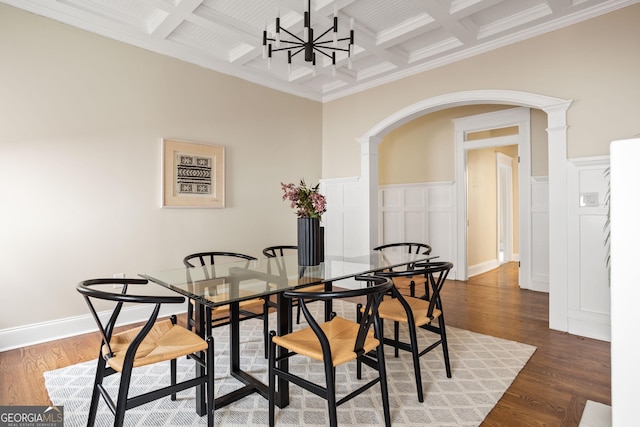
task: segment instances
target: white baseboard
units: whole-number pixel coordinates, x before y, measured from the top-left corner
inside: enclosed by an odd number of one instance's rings
[[[471,277],[491,270],[497,268],[499,264],[497,259],[488,261],[468,267],[468,277]]]
[[[97,331],[97,326],[91,315],[86,315],[73,317],[12,328],[0,330],[0,352],[69,337]],[[151,307],[127,307],[122,309],[119,319],[119,324],[124,325],[144,321],[149,317]],[[165,305],[161,307],[160,317],[165,317],[173,314],[177,315],[186,312],[186,305],[170,306]],[[110,312],[98,314],[102,317],[108,316]]]

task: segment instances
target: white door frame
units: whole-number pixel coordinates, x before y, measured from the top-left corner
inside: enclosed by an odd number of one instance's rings
[[[513,168],[512,163],[514,159],[512,157],[500,152],[496,152],[496,173],[497,227],[498,237],[497,258],[499,263],[514,261],[513,250],[513,176]],[[503,259],[500,258],[500,247],[501,241],[503,244]]]
[[[356,249],[368,252],[378,239],[378,146],[384,135],[405,123],[427,114],[445,109],[464,105],[483,104],[495,104],[521,106],[543,110],[547,115],[548,150],[549,164],[549,251],[550,255],[549,268],[549,328],[568,331],[568,291],[567,287],[568,273],[568,238],[567,234],[568,218],[567,179],[566,173],[567,151],[567,111],[573,101],[527,92],[504,90],[472,90],[452,93],[435,96],[410,105],[390,115],[379,122],[357,139],[361,147],[361,175],[358,183],[359,201],[358,210],[352,213],[359,219],[353,224],[363,236]]]
[[[467,160],[466,151],[473,149],[510,145],[518,145],[520,158],[519,169],[519,217],[520,255],[519,284],[521,288],[529,289],[531,282],[531,214],[530,180],[531,174],[530,121],[530,108],[520,107],[488,113],[459,118],[453,120],[455,128],[455,139],[457,214],[457,254],[456,265],[457,271],[456,280],[467,280],[468,276],[467,243]],[[467,141],[465,135],[470,132],[508,127],[518,125],[518,135]]]

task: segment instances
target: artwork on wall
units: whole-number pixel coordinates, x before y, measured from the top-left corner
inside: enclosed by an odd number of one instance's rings
[[[177,140],[164,138],[162,151],[163,179],[162,207],[184,207],[221,208],[225,207],[225,172],[224,147],[220,146]]]

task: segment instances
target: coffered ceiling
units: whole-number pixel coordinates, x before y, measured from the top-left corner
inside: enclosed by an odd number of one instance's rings
[[[339,17],[339,37],[348,36],[351,18],[354,22],[355,43],[350,69],[346,53],[338,54],[335,72],[330,60],[324,57],[318,61],[315,68],[300,55],[294,57],[289,71],[286,52],[274,52],[270,67],[263,55],[263,30],[274,32],[276,15],[280,14],[282,26],[302,38],[303,14],[307,7],[307,0],[0,0],[5,3],[98,34],[155,52],[173,57],[282,91],[318,101],[327,101],[465,58],[607,13],[640,1],[636,0],[311,0],[311,23],[316,35],[331,27],[334,13]]]

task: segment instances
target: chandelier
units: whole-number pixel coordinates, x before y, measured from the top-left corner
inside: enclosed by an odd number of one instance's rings
[[[302,38],[280,26],[280,17],[278,12],[276,19],[274,37],[270,37],[265,27],[263,34],[263,58],[267,59],[269,69],[271,65],[271,59],[274,52],[287,51],[289,73],[291,73],[292,58],[304,51],[304,61],[312,63],[315,76],[316,54],[320,53],[330,59],[332,63],[332,73],[335,77],[337,52],[346,52],[348,59],[348,68],[352,69],[351,57],[353,53],[354,39],[354,21],[351,17],[349,37],[338,38],[338,22],[337,11],[334,6],[333,25],[316,37],[311,24],[311,0],[308,0],[307,10],[304,14],[304,26]],[[292,38],[286,39],[281,37],[281,32]],[[343,42],[347,42],[346,47]],[[331,31],[332,35],[328,36]]]

